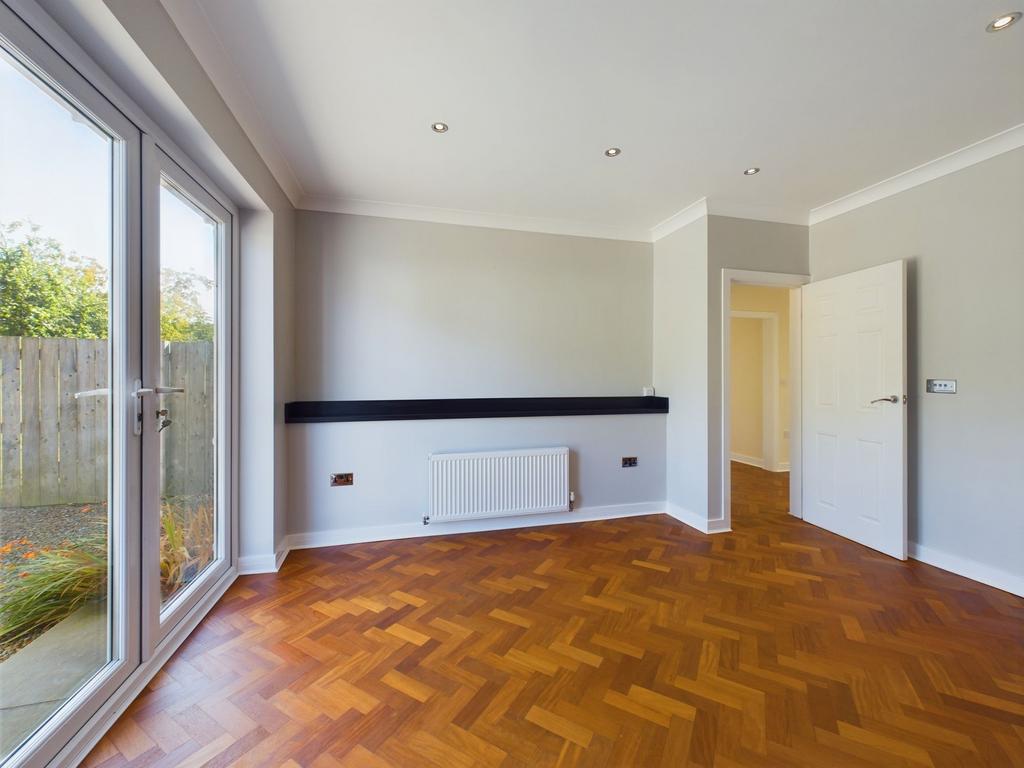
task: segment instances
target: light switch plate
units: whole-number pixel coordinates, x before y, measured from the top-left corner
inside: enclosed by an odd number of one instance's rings
[[[957,380],[953,379],[926,379],[926,391],[929,393],[955,394],[957,390]]]

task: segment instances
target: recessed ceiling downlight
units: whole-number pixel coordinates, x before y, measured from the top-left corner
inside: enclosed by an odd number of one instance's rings
[[[444,133],[448,131],[449,127],[446,123],[442,122],[436,122],[432,123],[431,128],[435,133]]]
[[[1018,21],[1022,17],[1022,12],[1011,12],[1013,13],[1004,14],[990,22],[986,28],[986,32],[997,32],[1008,28]]]
[[[751,176],[755,175],[760,172],[760,167],[751,167],[744,170],[743,174],[747,176]]]
[[[604,153],[607,157],[614,157],[619,156],[622,152],[621,148],[615,147],[611,147],[606,149]]]

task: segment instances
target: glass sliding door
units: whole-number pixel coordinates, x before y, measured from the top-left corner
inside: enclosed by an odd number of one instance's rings
[[[139,566],[140,448],[132,430],[132,382],[140,370],[138,220],[140,137],[138,130],[11,13],[0,4],[0,246],[0,761],[43,763],[51,757],[139,663],[140,584],[128,577]]]
[[[231,257],[232,216],[213,196],[154,144],[147,142],[145,153],[144,201],[147,250],[144,281],[144,310],[147,322],[143,364],[150,380],[158,383],[143,405],[148,434],[144,435],[145,493],[144,511],[147,613],[150,636],[149,648],[154,648],[227,571],[230,564],[229,503],[227,492],[227,394],[230,339],[226,331],[230,296],[228,276]]]

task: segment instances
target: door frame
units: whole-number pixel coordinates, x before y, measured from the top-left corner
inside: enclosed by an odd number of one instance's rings
[[[109,394],[108,429],[110,468],[107,485],[109,582],[107,612],[109,661],[88,679],[9,755],[6,766],[46,764],[92,719],[103,703],[123,687],[140,666],[140,587],[137,577],[140,561],[138,499],[141,454],[139,442],[130,434],[133,412],[132,383],[141,365],[139,345],[139,275],[140,254],[139,223],[135,214],[141,203],[141,131],[98,87],[64,59],[38,30],[4,2],[0,2],[0,37],[16,61],[82,113],[116,137],[112,160],[111,247],[109,297]]]
[[[721,279],[721,305],[720,326],[721,350],[720,392],[721,414],[720,455],[710,459],[719,462],[721,483],[720,494],[721,503],[720,518],[724,522],[723,530],[731,530],[731,466],[730,462],[731,410],[731,366],[730,353],[732,308],[731,303],[731,289],[734,284],[756,285],[768,287],[798,288],[812,281],[810,275],[723,268]],[[790,391],[790,514],[802,519],[801,430],[801,364],[801,346],[802,334],[800,292],[791,290],[789,299]]]
[[[237,378],[235,373],[238,330],[236,304],[238,211],[228,198],[192,175],[191,171],[150,136],[142,134],[142,296],[143,320],[142,381],[151,388],[160,385],[160,213],[160,181],[166,177],[191,203],[220,224],[218,234],[220,258],[216,266],[218,299],[215,322],[219,335],[216,345],[216,486],[214,490],[218,522],[226,530],[217,538],[217,559],[193,582],[162,607],[159,564],[160,518],[160,474],[161,448],[158,434],[148,417],[142,433],[142,659],[150,659],[170,632],[201,603],[229,571],[237,570],[237,543]],[[144,414],[165,403],[156,394],[141,405]],[[173,398],[166,403],[173,408]]]
[[[779,370],[778,358],[779,336],[779,313],[765,311],[731,310],[731,320],[740,319],[757,320],[761,322],[762,344],[762,364],[761,368],[762,390],[762,416],[761,467],[770,471],[784,471],[779,468],[780,443],[778,436],[780,413]],[[743,459],[734,459],[730,445],[730,460],[745,463]],[[730,321],[730,333],[733,325]],[[756,457],[744,457],[752,460]]]

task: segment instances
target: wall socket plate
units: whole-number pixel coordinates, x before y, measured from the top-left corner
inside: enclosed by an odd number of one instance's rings
[[[332,473],[330,476],[330,484],[332,487],[339,486],[350,486],[354,484],[354,473]]]
[[[638,463],[638,458],[634,456],[629,457],[622,457],[621,462],[621,466],[624,468],[629,468],[636,467]]]
[[[953,379],[926,379],[926,391],[929,393],[955,394],[957,390],[957,380]]]

